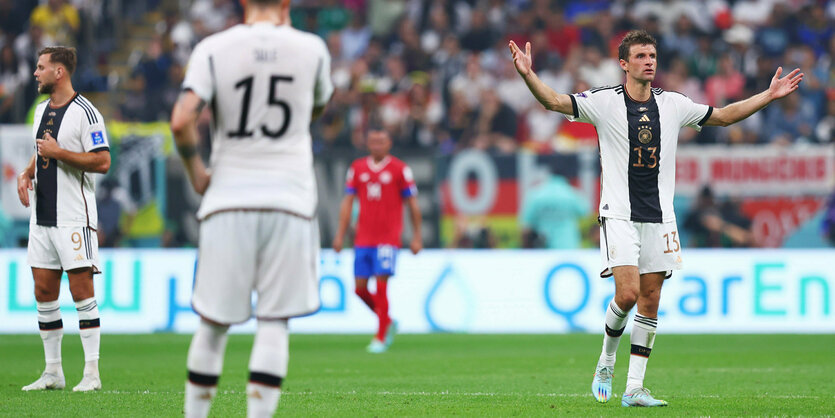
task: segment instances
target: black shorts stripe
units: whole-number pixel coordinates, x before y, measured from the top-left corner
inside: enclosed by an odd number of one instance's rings
[[[648,358],[650,356],[651,352],[651,348],[640,346],[632,343],[631,348],[631,353],[632,355],[636,355]]]
[[[250,371],[249,380],[251,382],[260,384],[271,387],[280,388],[283,378],[279,376],[265,373],[257,372]]]
[[[79,320],[79,329],[87,329],[100,327],[100,318],[94,318],[96,319],[83,320]]]
[[[51,330],[62,329],[63,327],[63,323],[61,319],[58,319],[58,320],[50,322],[38,322],[40,331],[41,330],[47,331]]]
[[[215,386],[218,384],[219,376],[217,375],[210,375],[204,374],[188,371],[188,381],[194,384],[204,386]]]

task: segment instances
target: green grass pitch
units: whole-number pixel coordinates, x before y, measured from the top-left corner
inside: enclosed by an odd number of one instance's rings
[[[606,404],[597,404],[590,395],[590,381],[602,341],[599,335],[477,335],[439,334],[431,335],[400,335],[389,352],[375,356],[363,351],[371,336],[291,335],[291,362],[278,412],[285,416],[597,416],[620,415],[718,416],[835,415],[835,335],[717,335],[701,336],[659,335],[649,363],[646,384],[657,396],[671,403],[667,408],[642,409],[621,407],[619,396]],[[63,360],[68,389],[26,394],[19,389],[37,378],[43,367],[42,345],[37,335],[0,335],[0,416],[181,416],[188,335],[155,334],[151,335],[103,335],[101,353],[102,392],[87,394],[72,393],[71,388],[80,380],[83,356],[78,335],[64,335]],[[224,370],[211,416],[244,416],[246,403],[244,389],[252,335],[232,335],[227,348]],[[615,393],[620,395],[625,385],[629,345],[627,336],[621,342],[615,377]]]

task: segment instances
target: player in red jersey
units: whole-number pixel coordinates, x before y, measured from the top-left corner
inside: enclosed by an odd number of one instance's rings
[[[370,156],[355,160],[348,172],[346,183],[346,195],[341,204],[338,230],[333,242],[333,249],[337,252],[342,250],[344,236],[350,221],[354,196],[359,198],[360,211],[354,243],[355,251],[355,262],[354,267],[356,287],[355,292],[371,310],[377,314],[379,322],[378,332],[367,348],[370,353],[383,353],[392,342],[397,324],[388,316],[387,280],[394,274],[396,257],[401,241],[403,202],[407,203],[410,210],[413,235],[410,246],[411,251],[416,254],[422,249],[421,232],[421,215],[416,196],[417,190],[411,170],[405,163],[389,154],[393,142],[387,132],[379,130],[369,132],[367,143]],[[368,289],[368,280],[372,276],[376,281],[376,293],[372,295]]]

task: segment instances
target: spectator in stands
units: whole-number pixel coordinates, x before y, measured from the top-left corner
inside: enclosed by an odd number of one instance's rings
[[[146,52],[133,72],[140,73],[145,82],[145,88],[147,100],[151,103],[156,103],[160,105],[164,102],[164,88],[168,86],[169,82],[168,77],[173,61],[172,57],[170,53],[171,45],[164,46],[161,37],[154,37],[149,44]],[[164,118],[166,109],[161,106],[157,106],[156,109],[158,113],[155,119],[160,118]]]
[[[753,235],[750,230],[752,222],[739,212],[738,204],[733,199],[720,206],[716,201],[712,190],[709,186],[704,186],[686,218],[683,227],[691,234],[690,247],[748,247],[753,245]]]
[[[814,114],[814,108],[810,103],[802,101],[802,96],[796,94],[788,96],[775,106],[769,107],[766,112],[766,122],[764,126],[763,134],[768,143],[780,145],[788,145],[799,141],[804,142],[810,141],[812,137],[815,119]]]
[[[544,238],[545,247],[552,249],[576,249],[581,247],[581,233],[579,221],[589,213],[589,204],[587,199],[576,191],[562,175],[552,174],[528,191],[524,198],[520,215],[520,222],[523,229],[523,237],[533,233]]]
[[[346,8],[341,5],[342,2],[335,0],[323,0],[321,6],[316,14],[317,32],[321,37],[326,38],[331,31],[339,31],[347,27],[351,18],[351,14]]]
[[[75,46],[80,28],[80,17],[77,9],[65,0],[49,0],[44,4],[40,5],[33,10],[30,18],[31,25],[40,27],[51,38],[58,44],[66,46]]]
[[[492,29],[488,24],[487,17],[484,11],[480,9],[475,9],[472,13],[469,30],[461,36],[461,45],[463,49],[474,52],[482,52],[491,47],[495,41],[496,35]]]
[[[832,144],[835,139],[835,89],[828,94],[827,107],[827,114],[817,123],[815,130],[815,136],[818,142],[826,144]]]
[[[0,0],[0,28],[2,28],[2,32],[0,36],[5,35],[5,42],[10,42],[18,35],[23,32],[26,24],[26,17],[27,15],[20,2],[13,0]],[[0,43],[4,40],[0,39]]]
[[[26,63],[18,58],[11,45],[7,44],[0,47],[0,123],[11,123],[20,118],[19,114],[24,110],[22,106],[15,107],[16,101],[22,105],[22,88],[27,85],[30,78],[29,70]]]
[[[516,113],[506,104],[502,102],[494,90],[485,88],[482,92],[482,98],[474,120],[476,135],[470,145],[478,149],[496,151],[503,153],[510,153],[516,151],[517,144],[516,137],[518,122]]]
[[[357,59],[365,53],[372,35],[370,28],[366,25],[365,18],[360,14],[351,14],[350,25],[339,33],[341,48],[341,58],[345,60],[352,60]],[[333,51],[331,52],[333,58]]]
[[[621,84],[624,76],[623,71],[615,59],[608,56],[597,46],[586,46],[583,51],[583,55],[584,63],[579,67],[578,76],[589,85],[593,87],[600,87]]]
[[[715,107],[723,107],[744,97],[745,77],[734,67],[734,63],[730,55],[724,53],[720,58],[717,67],[717,72],[706,80],[705,87],[706,95],[708,104]]]
[[[465,72],[460,73],[451,80],[449,84],[449,88],[451,92],[461,94],[466,100],[468,106],[472,109],[476,109],[479,105],[483,90],[492,89],[495,84],[495,79],[489,74],[482,69],[478,54],[473,54],[468,57]]]
[[[189,12],[193,27],[198,40],[225,28],[230,20],[235,15],[235,7],[229,2],[233,0],[195,0]]]

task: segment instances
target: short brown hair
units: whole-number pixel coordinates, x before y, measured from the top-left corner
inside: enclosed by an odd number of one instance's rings
[[[54,46],[56,47],[45,47],[38,52],[38,56],[49,54],[49,63],[55,63],[62,64],[70,75],[72,75],[77,65],[77,58],[76,49],[72,47]]]
[[[644,30],[632,30],[627,33],[621,42],[618,48],[618,58],[624,60],[628,61],[630,49],[632,45],[651,45],[657,49],[657,42],[654,37]]]

